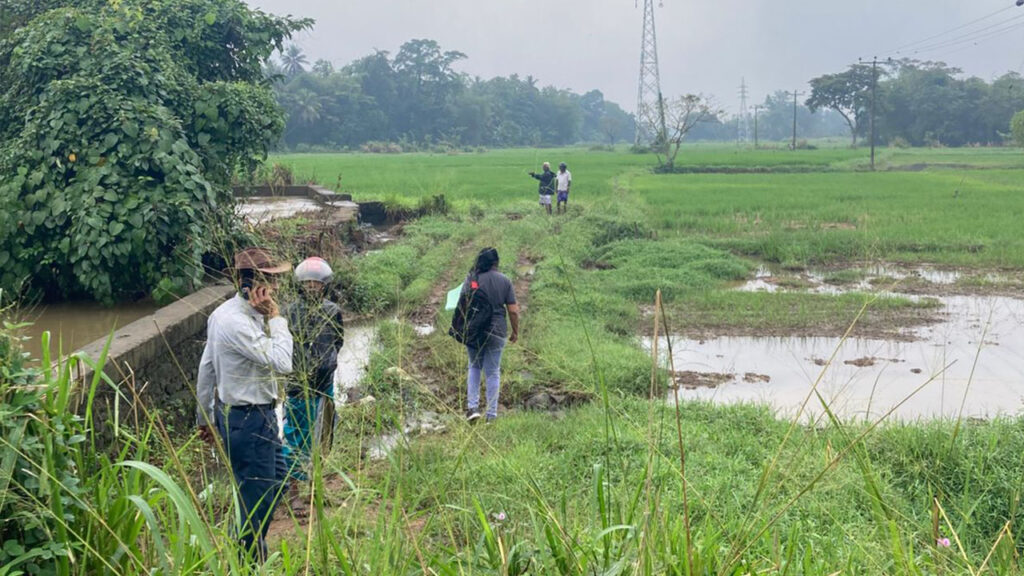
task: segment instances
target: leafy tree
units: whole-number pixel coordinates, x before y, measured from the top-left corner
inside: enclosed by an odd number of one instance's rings
[[[319,76],[325,78],[334,73],[334,66],[330,61],[323,59],[319,59],[313,64],[312,71]]]
[[[238,0],[123,0],[117,3],[84,0],[35,15],[0,44],[0,142],[0,286],[11,291],[24,287],[53,296],[83,295],[107,301],[146,292],[162,279],[199,280],[201,255],[208,249],[204,225],[208,218],[222,216],[231,202],[229,183],[236,170],[252,168],[280,132],[284,122],[271,92],[263,83],[262,63],[286,37],[309,22],[269,16],[249,9]]]
[[[715,120],[723,112],[707,98],[698,94],[687,94],[676,98],[665,101],[666,142],[661,148],[655,146],[654,150],[663,169],[667,171],[672,170],[680,148],[688,133],[699,124]]]
[[[626,123],[621,116],[609,113],[605,113],[600,119],[600,128],[603,135],[608,141],[609,145],[614,146],[626,127]]]
[[[875,72],[870,65],[853,65],[845,72],[824,75],[810,80],[811,93],[805,104],[812,113],[823,108],[836,111],[848,125],[852,140],[851,146],[856,147],[858,136],[864,128],[863,124],[868,119],[871,93]]]
[[[1020,111],[1014,115],[1011,121],[1011,134],[1017,146],[1024,147],[1024,111]]]

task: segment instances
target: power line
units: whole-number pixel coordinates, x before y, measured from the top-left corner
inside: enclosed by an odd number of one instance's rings
[[[975,39],[966,45],[955,48],[951,45],[945,48],[953,48],[952,50],[941,51],[931,57],[943,57],[970,49],[993,39],[1006,35],[1007,33],[1016,31],[1024,28],[1024,22],[1003,30],[993,32],[984,36]],[[942,50],[941,48],[935,50]]]
[[[1012,9],[1014,6],[1007,6],[981,17],[964,24],[951,28],[937,34],[912,42],[901,45],[889,50],[884,53],[898,53],[906,48],[934,40],[942,37],[946,35],[963,29],[986,20],[1007,11]]]
[[[918,47],[908,51],[911,54],[916,54],[924,52],[928,52],[968,43],[994,35],[1010,31],[1021,26],[1024,22],[1016,22],[1024,19],[1024,13],[1003,21],[939,42]],[[896,54],[903,54],[903,51],[897,51]]]

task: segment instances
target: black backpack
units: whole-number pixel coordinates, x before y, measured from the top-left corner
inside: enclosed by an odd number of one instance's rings
[[[462,344],[476,348],[481,348],[486,344],[491,332],[493,320],[493,307],[486,293],[481,288],[477,278],[474,274],[470,279],[469,289],[462,292],[453,315],[449,335]]]

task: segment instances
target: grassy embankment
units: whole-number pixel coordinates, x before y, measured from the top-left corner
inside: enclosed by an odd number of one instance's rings
[[[460,277],[478,246],[495,244],[505,257],[504,270],[525,286],[523,262],[538,263],[530,278],[523,343],[509,348],[505,361],[505,397],[512,405],[535,389],[571,390],[597,400],[561,416],[513,411],[496,428],[471,429],[455,425],[448,434],[419,441],[384,464],[362,469],[347,450],[331,462],[341,470],[359,469],[354,485],[373,492],[370,507],[386,506],[400,526],[373,525],[344,511],[334,518],[356,542],[385,530],[406,555],[387,564],[392,571],[411,569],[454,550],[463,569],[506,566],[529,551],[536,564],[567,573],[636,565],[644,573],[685,572],[679,453],[671,408],[639,400],[651,387],[651,361],[638,348],[636,338],[652,321],[637,311],[661,288],[675,331],[795,331],[811,325],[830,335],[840,335],[870,298],[866,295],[746,294],[724,290],[761,262],[831,268],[868,261],[923,262],[986,269],[1021,270],[1021,239],[1014,226],[1023,208],[1011,170],[862,173],[849,151],[800,152],[803,163],[830,167],[831,174],[715,174],[660,176],[647,174],[639,157],[618,154],[567,150],[499,152],[456,157],[297,156],[282,158],[302,175],[341,174],[344,190],[408,204],[424,194],[445,193],[455,206],[453,217],[426,219],[407,230],[413,245],[430,229],[435,243],[455,231],[474,230],[458,239],[472,248],[453,255],[454,273],[438,268],[417,278],[421,284]],[[981,564],[1006,523],[1017,524],[1022,463],[1016,446],[1024,441],[1017,422],[994,422],[961,428],[952,423],[834,426],[816,432],[775,420],[766,410],[687,405],[681,412],[695,573],[774,568],[807,575],[847,569],[857,573],[959,572]],[[462,351],[442,333],[447,316],[440,316],[440,332],[421,340],[400,323],[383,331],[383,351],[374,359],[370,385],[386,396],[385,366],[402,365],[421,383],[420,404],[457,413],[461,403]],[[568,161],[575,177],[572,213],[561,220],[540,215],[525,171],[544,159]],[[894,326],[913,322],[928,305],[892,298],[873,302],[860,323]],[[790,162],[782,151],[757,152],[753,159],[716,149],[704,162],[763,164]],[[1015,161],[1003,152],[958,153],[956,163],[1005,168]],[[887,163],[948,162],[938,152],[886,151]],[[933,537],[959,534],[965,550],[934,548]],[[416,309],[424,300],[411,298],[397,302],[402,310]],[[478,508],[487,514],[505,512],[505,521],[482,521]]]
[[[745,406],[665,405],[664,375],[637,346],[654,321],[640,311],[662,289],[672,330],[748,328],[755,332],[788,321],[795,327],[833,320],[832,333],[854,319],[870,296],[740,294],[727,290],[763,260],[795,267],[901,260],[1020,271],[1018,223],[1023,204],[1015,193],[1014,171],[896,173],[647,175],[643,158],[622,154],[566,150],[498,152],[463,156],[305,156],[278,158],[331,187],[340,172],[343,190],[409,207],[425,196],[444,192],[454,209],[407,226],[404,238],[382,251],[336,263],[355,309],[368,313],[399,312],[381,331],[381,349],[372,359],[368,386],[381,400],[373,407],[345,409],[336,449],[313,474],[319,521],[286,533],[266,573],[419,574],[551,574],[830,574],[1017,573],[1024,436],[1020,421],[891,424],[880,427],[834,421],[815,429],[775,419],[767,409]],[[73,559],[59,563],[63,574],[140,574],[155,566],[164,573],[245,573],[230,545],[230,503],[222,486],[207,491],[188,466],[196,448],[175,446],[156,424],[137,438],[125,438],[120,458],[151,459],[158,453],[164,470],[110,461],[90,450],[88,430],[67,419],[68,374],[20,376],[14,350],[2,339],[4,405],[18,408],[4,419],[6,452],[24,459],[0,462],[0,480],[16,475],[32,492],[12,494],[53,533],[39,532],[39,541],[74,548]],[[445,434],[424,436],[377,464],[362,460],[353,445],[394,424],[411,407],[461,412],[462,350],[443,334],[447,315],[434,319],[441,330],[427,338],[414,337],[408,318],[431,310],[437,291],[458,282],[479,245],[497,245],[527,304],[521,343],[507,350],[504,396],[512,406],[494,426],[468,427],[454,417]],[[560,219],[540,215],[526,171],[544,159],[569,162],[576,179],[572,211]],[[553,413],[522,411],[517,402],[536,389],[574,392],[592,401]],[[900,324],[923,312],[908,299],[874,301],[864,320]],[[846,151],[798,152],[823,165],[854,161]],[[413,375],[403,396],[385,369],[398,365]],[[12,434],[30,433],[42,443],[20,444]],[[989,164],[988,150],[962,157]],[[944,197],[965,183],[952,205]],[[934,545],[943,536],[953,540],[948,548]]]

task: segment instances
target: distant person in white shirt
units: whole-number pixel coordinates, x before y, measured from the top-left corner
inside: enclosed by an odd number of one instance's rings
[[[571,185],[571,172],[567,171],[567,166],[565,162],[559,164],[559,170],[556,174],[557,186],[557,209],[558,213],[565,213],[567,209],[568,196]]]
[[[206,343],[200,363],[196,387],[200,436],[207,442],[215,443],[214,428],[218,432],[227,453],[239,496],[242,520],[238,535],[247,551],[258,564],[267,560],[266,535],[280,494],[281,482],[277,465],[282,456],[276,407],[279,398],[277,376],[293,372],[293,338],[274,298],[278,277],[291,269],[289,264],[275,262],[267,251],[261,248],[249,248],[235,255],[234,267],[239,293],[221,305],[208,317]]]

